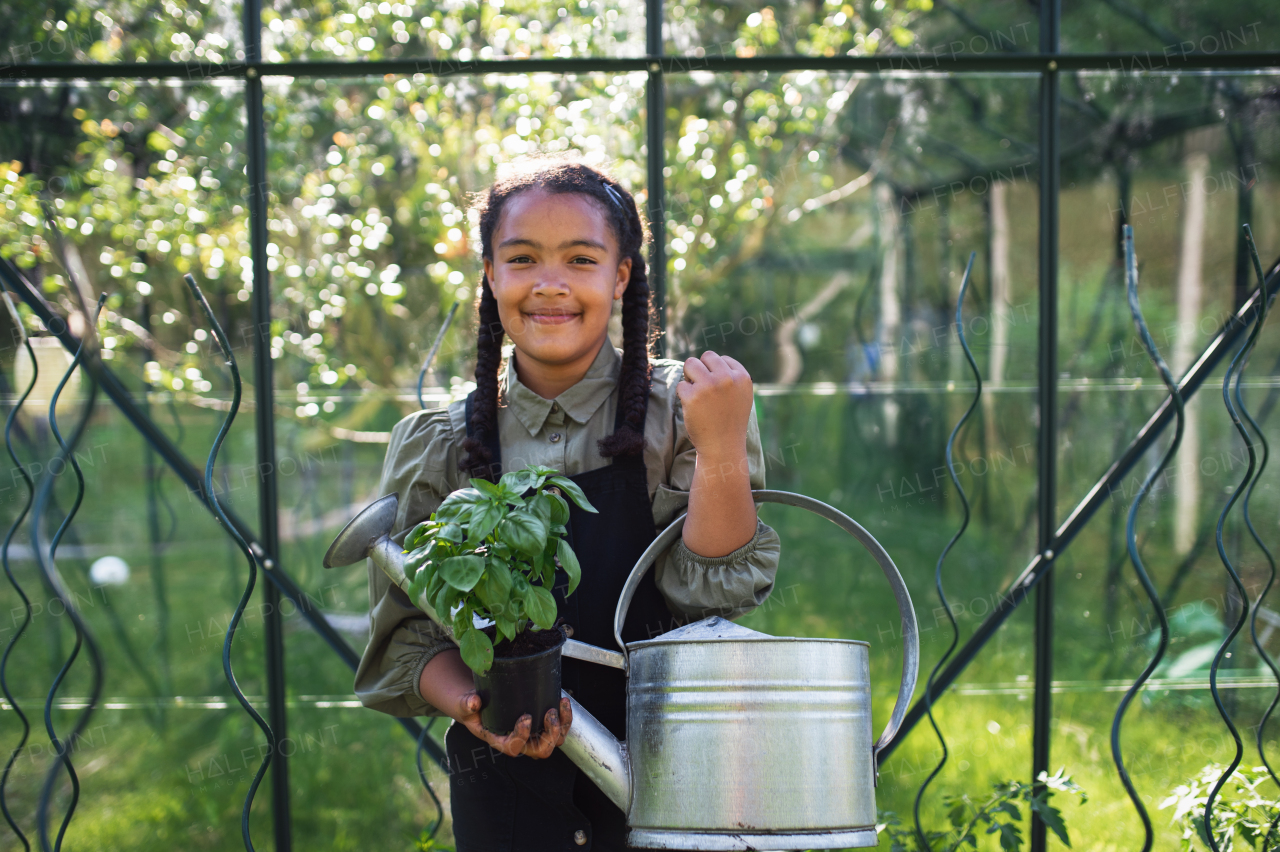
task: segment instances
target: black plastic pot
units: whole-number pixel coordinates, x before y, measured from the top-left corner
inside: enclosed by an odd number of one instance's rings
[[[495,657],[491,669],[484,675],[473,674],[474,683],[482,701],[481,720],[484,727],[497,734],[506,734],[514,730],[517,720],[526,713],[532,715],[531,735],[542,732],[544,718],[547,711],[558,706],[561,695],[561,651],[566,637],[561,629],[557,628],[560,635],[559,642],[551,648],[529,655],[518,657]]]

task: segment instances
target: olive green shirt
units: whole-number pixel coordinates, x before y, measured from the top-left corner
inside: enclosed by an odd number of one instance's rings
[[[500,384],[498,427],[504,472],[539,463],[571,477],[611,463],[598,454],[597,441],[613,433],[621,353],[606,342],[582,380],[551,401],[536,394],[519,381],[510,358]],[[456,645],[369,559],[368,566],[371,633],[355,676],[354,690],[364,706],[395,716],[445,715],[424,700],[418,690],[421,671],[436,653]],[[728,618],[741,616],[762,603],[772,590],[780,553],[778,536],[760,520],[752,540],[729,555],[713,558],[698,556],[679,539],[655,563],[655,580],[672,613],[684,621],[717,615]],[[392,538],[401,544],[410,529],[431,514],[449,493],[470,484],[458,466],[466,433],[463,398],[444,408],[414,412],[393,427],[382,473],[379,494],[399,493],[400,501]],[[687,505],[697,455],[687,433],[676,387],[683,377],[683,362],[652,358],[652,384],[645,425],[645,459],[654,522],[661,530]],[[753,405],[747,435],[747,456],[752,489],[765,488],[764,458]]]

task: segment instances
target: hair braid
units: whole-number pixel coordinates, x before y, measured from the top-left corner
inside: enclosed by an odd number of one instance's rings
[[[622,409],[622,422],[614,433],[598,442],[599,453],[604,457],[627,456],[642,454],[644,447],[643,431],[651,385],[650,343],[651,292],[648,285],[646,263],[638,250],[631,254],[631,271],[622,306],[623,354],[619,380],[618,406]]]
[[[472,476],[494,481],[498,476],[488,444],[490,435],[497,436],[498,377],[502,356],[501,346],[504,330],[499,318],[497,302],[486,275],[482,275],[478,306],[478,315],[476,376],[477,391],[469,424],[471,435],[464,440],[462,447],[467,454],[460,464],[461,469],[468,471]]]

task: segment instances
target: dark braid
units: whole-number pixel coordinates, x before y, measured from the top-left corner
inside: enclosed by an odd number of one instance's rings
[[[618,242],[620,258],[631,258],[631,271],[622,306],[623,350],[618,404],[622,411],[622,423],[614,433],[598,442],[599,453],[606,458],[642,454],[644,447],[643,431],[650,388],[650,353],[652,342],[651,297],[642,250],[649,237],[646,223],[631,193],[601,171],[581,163],[556,159],[535,161],[533,165],[500,180],[477,198],[472,208],[478,212],[482,257],[492,260],[492,238],[506,202],[519,193],[537,188],[554,194],[569,193],[588,196],[598,202]],[[479,326],[476,374],[477,391],[469,424],[473,436],[462,443],[467,455],[460,462],[461,469],[491,480],[497,477],[484,439],[497,433],[498,381],[503,333],[495,299],[486,276],[482,278],[477,304]]]
[[[497,302],[486,275],[482,274],[482,281],[478,302],[478,316],[476,372],[477,392],[469,424],[472,435],[464,439],[462,446],[468,455],[459,466],[469,472],[469,476],[495,481],[500,471],[494,470],[494,459],[488,445],[490,435],[496,438],[497,425],[498,374],[502,357],[501,349],[504,332],[499,317]]]

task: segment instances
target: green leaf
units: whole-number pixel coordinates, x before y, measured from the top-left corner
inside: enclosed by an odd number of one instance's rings
[[[472,629],[474,624],[472,616],[473,610],[469,604],[465,603],[452,616],[451,621],[455,637],[459,636]]]
[[[404,551],[411,551],[418,547],[430,538],[431,531],[435,524],[424,521],[415,526],[406,537],[404,544]]]
[[[499,482],[500,487],[517,496],[521,495],[533,485],[536,475],[527,468],[503,474]]]
[[[598,510],[593,506],[589,502],[579,486],[571,480],[563,476],[553,476],[548,481],[557,486],[565,493],[583,510],[594,513],[598,513]]]
[[[511,572],[505,565],[496,560],[487,560],[484,575],[476,586],[476,591],[480,599],[492,612],[506,604],[512,589]]]
[[[438,571],[434,571],[427,584],[425,593],[428,600],[434,602],[441,588],[446,586],[444,579],[440,576]]]
[[[437,537],[443,540],[458,543],[464,542],[464,534],[462,528],[456,523],[448,523],[438,532]]]
[[[430,547],[424,547],[415,550],[407,557],[404,563],[404,571],[407,578],[411,581],[415,580],[419,569],[430,561]]]
[[[433,516],[443,525],[449,523],[464,524],[468,522],[476,508],[482,504],[474,503],[457,503],[437,511]]]
[[[459,636],[455,635],[463,661],[470,668],[478,674],[484,674],[491,668],[493,661],[493,645],[487,634],[480,630],[473,627],[464,632]]]
[[[503,501],[505,496],[503,490],[499,486],[480,478],[471,478],[469,481],[475,490],[484,498],[496,501]]]
[[[495,616],[494,620],[498,633],[509,640],[514,640],[516,633],[516,628],[515,619],[504,616]]]
[[[1007,852],[1017,852],[1021,848],[1022,842],[1020,831],[1016,825],[1009,823],[996,823],[990,828],[988,833],[998,831],[1001,849]]]
[[[504,514],[504,509],[501,505],[489,504],[474,512],[468,529],[467,542],[473,546],[481,542],[491,534]]]
[[[549,526],[552,518],[552,500],[554,495],[548,494],[544,492],[537,495],[528,503],[529,507],[536,516]]]
[[[453,605],[457,600],[457,590],[441,579],[441,586],[432,600],[432,604],[441,622],[447,622],[450,616],[450,611]]]
[[[525,600],[525,607],[529,616],[536,625],[544,630],[553,627],[557,614],[557,608],[555,600],[551,592],[544,588],[531,585],[529,593]]]
[[[485,561],[482,557],[474,555],[463,555],[448,558],[441,563],[440,573],[449,585],[463,592],[472,590],[484,572]]]
[[[581,567],[576,555],[566,540],[560,539],[557,545],[557,557],[561,567],[568,577],[568,588],[566,592],[566,596],[573,593],[581,579]]]
[[[498,524],[498,533],[499,537],[521,552],[534,557],[543,549],[548,533],[548,527],[540,518],[525,511],[518,510],[509,514]]]
[[[567,524],[569,517],[569,506],[566,500],[558,494],[545,494],[550,500],[550,515],[549,522],[553,527]]]
[[[464,488],[453,491],[445,498],[437,509],[437,514],[444,509],[465,505],[473,505],[483,501],[484,497],[483,493],[477,488]],[[478,480],[472,479],[473,484]]]
[[[1048,803],[1044,798],[1037,796],[1030,801],[1031,807],[1047,827],[1051,829],[1066,846],[1070,849],[1070,843],[1066,827],[1060,811]]]

